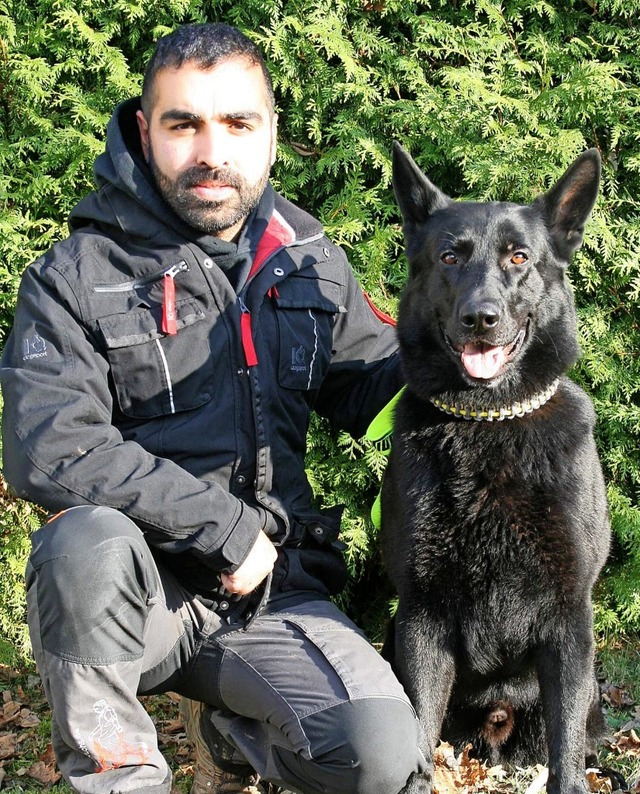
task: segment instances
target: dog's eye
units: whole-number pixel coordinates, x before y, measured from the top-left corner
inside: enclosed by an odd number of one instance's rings
[[[440,257],[442,262],[446,265],[454,265],[458,263],[458,259],[455,253],[451,251],[446,251]]]
[[[512,264],[517,265],[521,265],[525,263],[528,259],[527,254],[523,251],[515,251],[511,256],[510,260]]]

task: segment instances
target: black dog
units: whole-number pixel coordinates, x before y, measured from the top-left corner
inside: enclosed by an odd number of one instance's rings
[[[430,182],[400,145],[394,144],[393,185],[402,214],[410,274],[399,308],[398,331],[407,388],[396,408],[392,450],[382,492],[383,551],[386,565],[400,598],[392,635],[385,647],[416,709],[423,728],[428,772],[411,778],[405,792],[430,792],[434,750],[440,736],[460,748],[471,742],[475,755],[494,763],[528,764],[549,761],[548,794],[582,794],[587,791],[584,759],[595,760],[595,744],[604,727],[594,667],[591,591],[608,553],[610,532],[604,482],[593,439],[594,411],[586,394],[563,375],[578,357],[575,308],[565,272],[573,252],[581,245],[583,228],[597,196],[601,161],[595,149],[583,153],[550,191],[529,204],[453,202]]]

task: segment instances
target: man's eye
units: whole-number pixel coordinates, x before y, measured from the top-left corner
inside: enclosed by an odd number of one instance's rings
[[[456,254],[452,251],[446,251],[440,257],[442,262],[446,265],[454,265],[458,263],[458,258]]]

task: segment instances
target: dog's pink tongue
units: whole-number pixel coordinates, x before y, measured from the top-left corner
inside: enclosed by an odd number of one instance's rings
[[[505,361],[505,353],[503,347],[495,347],[489,346],[483,343],[474,343],[465,345],[461,357],[463,365],[470,376],[479,379],[490,379],[496,376],[500,371]]]

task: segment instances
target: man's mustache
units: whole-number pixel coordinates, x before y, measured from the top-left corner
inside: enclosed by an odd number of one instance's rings
[[[180,182],[182,186],[188,188],[203,184],[215,183],[228,185],[234,188],[239,189],[243,186],[244,182],[243,178],[231,169],[226,168],[212,169],[199,167],[195,166],[185,171],[180,178]]]

